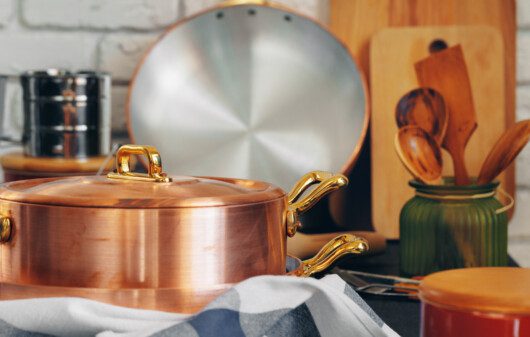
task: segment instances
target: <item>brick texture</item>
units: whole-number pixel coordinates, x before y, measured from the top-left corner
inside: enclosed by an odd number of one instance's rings
[[[516,8],[517,17],[517,21],[518,27],[523,28],[530,28],[530,1],[526,0],[516,0],[517,10]]]
[[[156,40],[158,34],[108,34],[100,43],[98,47],[98,61],[99,69],[110,72],[115,80],[129,80],[139,61],[146,51],[149,46]]]
[[[508,250],[509,254],[512,258],[516,260],[520,267],[530,268],[530,239],[522,237],[523,238],[513,238],[509,241]]]
[[[13,15],[13,1],[11,0],[0,0],[0,27],[5,26],[8,24],[11,19]]]
[[[143,29],[149,30],[163,27],[175,21],[179,15],[179,0],[79,0],[22,0],[22,18],[25,24],[31,27],[89,28],[102,29],[118,29],[122,28]]]
[[[509,235],[511,238],[524,236],[530,238],[530,190],[524,189],[520,189],[517,191],[516,202],[516,209],[514,215],[508,229],[509,229]]]
[[[0,34],[0,46],[2,46],[2,52],[0,52],[0,73],[17,74],[23,71],[27,70],[49,68],[63,68],[76,70],[81,69],[95,69],[95,53],[97,42],[96,37],[83,34],[43,33],[38,32],[36,33],[20,33]]]
[[[517,38],[517,82],[522,83],[530,83],[530,31],[523,31],[519,30]],[[523,1],[529,1],[525,0]]]

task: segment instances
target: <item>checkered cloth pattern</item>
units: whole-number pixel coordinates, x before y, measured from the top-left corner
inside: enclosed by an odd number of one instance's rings
[[[375,314],[355,291],[336,275],[329,275],[319,280],[311,278],[301,278],[286,276],[262,276],[252,278],[238,284],[209,304],[206,308],[196,315],[188,315],[124,308],[79,298],[56,298],[0,301],[0,336],[32,337],[41,336],[58,336],[139,337],[150,336],[155,337],[178,336],[203,337],[263,337],[297,336],[318,337],[363,336],[399,336]]]

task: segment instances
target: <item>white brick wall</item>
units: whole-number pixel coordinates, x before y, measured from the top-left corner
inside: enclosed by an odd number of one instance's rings
[[[179,0],[173,0],[156,1],[148,0],[45,0],[23,0],[21,7],[21,17],[26,26],[43,28],[52,27],[67,28],[116,29],[127,28],[149,30],[163,28],[179,18]]]
[[[61,32],[51,32],[37,31],[30,34],[23,32],[10,32],[4,35],[0,29],[0,45],[3,49],[0,53],[0,73],[7,74],[17,74],[25,70],[31,69],[58,68],[94,69],[96,65],[95,59],[98,40],[97,36],[83,32],[74,35]]]
[[[12,18],[13,12],[13,1],[11,0],[0,0],[0,27],[7,25]]]
[[[118,33],[120,34],[110,34],[105,36],[100,43],[98,47],[98,61],[99,69],[112,73],[113,78],[116,80],[126,81],[130,79],[135,68],[142,56],[150,45],[156,40],[158,34]]]
[[[80,69],[92,68],[111,72],[114,78],[113,95],[113,126],[117,133],[123,134],[125,127],[123,112],[127,89],[127,83],[139,59],[146,49],[163,30],[177,19],[193,14],[207,7],[217,4],[220,0],[35,0],[0,0],[0,73],[16,74],[23,70],[53,67]],[[530,0],[518,0],[517,75],[517,119],[530,118]],[[517,212],[510,229],[510,236],[520,245],[526,236],[530,242],[530,223],[525,219],[530,219],[530,146],[522,154],[518,162],[517,176],[518,186],[518,203]],[[328,12],[328,0],[278,0],[283,4],[322,21],[326,21]]]

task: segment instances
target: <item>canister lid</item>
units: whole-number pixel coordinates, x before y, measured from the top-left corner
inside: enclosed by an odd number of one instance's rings
[[[264,182],[240,179],[192,177],[185,176],[175,177],[167,177],[163,171],[160,155],[154,147],[141,145],[125,145],[120,148],[116,154],[116,172],[110,173],[106,176],[83,176],[63,178],[49,178],[17,181],[5,184],[0,188],[0,199],[33,204],[90,207],[133,208],[207,207],[249,204],[265,202],[284,197],[286,192],[275,186]],[[147,160],[147,174],[131,172],[131,155],[144,155]]]
[[[106,156],[96,156],[84,158],[41,157],[33,156],[25,156],[22,152],[16,151],[0,156],[0,165],[4,171],[17,172],[23,172],[34,173],[33,176],[51,177],[53,176],[68,175],[91,174],[97,172],[100,168],[107,160]],[[112,170],[112,161],[105,165],[106,171]]]
[[[468,268],[451,270],[434,273],[424,278],[420,286],[420,299],[430,304],[443,306],[460,310],[469,310],[492,313],[502,313],[530,315],[530,269],[509,267],[485,267],[481,268]]]

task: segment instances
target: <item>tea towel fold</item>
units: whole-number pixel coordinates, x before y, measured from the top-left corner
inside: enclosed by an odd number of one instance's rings
[[[399,336],[382,321],[368,306],[357,293],[336,275],[328,275],[321,279],[291,277],[287,276],[259,276],[241,282],[213,301],[206,308],[196,315],[190,315],[124,308],[79,298],[56,298],[0,301],[0,336],[32,337],[51,336],[144,337],[186,336],[195,337],[276,337],[286,336],[329,337],[352,336]]]

